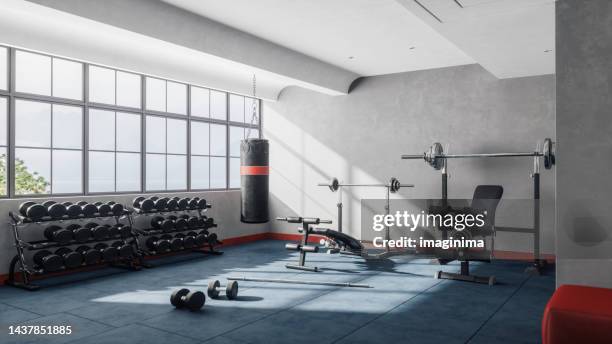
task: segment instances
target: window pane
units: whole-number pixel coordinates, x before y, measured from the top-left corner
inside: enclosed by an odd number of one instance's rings
[[[49,148],[51,143],[51,105],[47,103],[20,100],[16,100],[15,104],[16,130],[15,142],[17,146],[23,146]]]
[[[118,71],[116,73],[116,85],[117,89],[116,100],[117,105],[136,108],[141,108],[141,79],[140,75]]]
[[[193,86],[191,88],[191,115],[198,117],[209,117],[209,102],[210,90]]]
[[[186,146],[187,142],[186,129],[186,121],[181,120],[167,119],[167,152],[175,154],[186,154]]]
[[[141,119],[140,115],[127,113],[118,113],[116,115],[116,119],[117,123],[116,128],[117,134],[116,141],[117,151],[123,151],[140,152],[141,142]]]
[[[165,118],[152,116],[147,116],[146,121],[146,151],[154,153],[166,153],[166,127]]]
[[[244,123],[244,97],[232,94],[230,94],[230,121],[239,122]]]
[[[239,157],[240,157],[240,144],[245,134],[245,129],[241,127],[236,127],[230,126],[230,143],[229,141],[230,149],[230,156]]]
[[[54,194],[69,193],[82,193],[82,162],[82,151],[62,150],[53,150],[52,155],[52,191]]]
[[[5,146],[7,145],[7,121],[8,107],[8,103],[7,98],[1,97],[0,98],[0,145]]]
[[[213,155],[226,156],[226,126],[224,125],[210,124],[210,154]]]
[[[5,90],[9,89],[8,88],[8,49],[3,47],[0,47],[0,89]]]
[[[219,157],[211,157],[210,160],[211,167],[210,168],[210,176],[211,174],[210,183],[210,188],[216,189],[226,188],[226,159]]]
[[[186,156],[178,155],[167,155],[167,190],[185,190],[187,186],[186,179],[187,181],[187,161]]]
[[[255,111],[256,117],[253,121],[252,124],[258,124],[259,120],[259,103],[257,99],[248,97],[245,97],[245,123],[251,123],[252,118],[253,114],[253,106],[255,107]]]
[[[166,112],[166,81],[158,79],[147,77],[146,80],[146,109],[150,110]]]
[[[89,152],[89,192],[115,192],[115,153],[109,152]]]
[[[104,150],[115,151],[115,112],[95,109],[89,109],[89,148],[93,150]]]
[[[210,113],[212,118],[217,119],[226,120],[227,116],[226,115],[227,110],[226,105],[227,100],[226,99],[226,93],[212,90],[210,90]]]
[[[0,173],[3,173],[0,175],[0,179],[2,182],[2,184],[0,184],[0,195],[5,196],[7,195],[7,171],[5,167],[4,169],[0,169]],[[0,147],[0,165],[3,166],[7,166],[7,156],[6,147]]]
[[[21,51],[16,51],[16,91],[51,96],[51,58],[47,56]]]
[[[166,169],[165,164],[166,162],[165,155],[153,154],[146,154],[146,191],[164,190],[166,189],[165,184],[165,175]]]
[[[83,64],[76,62],[61,59],[53,58],[53,96],[58,97],[80,100],[83,100]]]
[[[141,189],[140,182],[140,170],[141,172],[140,154],[134,153],[116,153],[116,192],[134,191],[138,191]]]
[[[240,158],[230,158],[230,183],[229,187],[232,188],[239,188],[241,179],[240,176]]]
[[[167,112],[186,115],[187,111],[187,85],[178,83],[167,81]]]
[[[191,154],[204,155],[209,155],[209,124],[205,123],[192,121],[191,124]]]
[[[209,157],[192,156],[191,161],[191,189],[209,189]]]
[[[245,128],[245,138],[259,138],[259,130],[257,129],[251,128],[250,133],[248,128]]]
[[[49,149],[27,149],[17,148],[15,151],[15,193],[20,195],[29,194],[46,194],[50,192],[50,160],[51,158]]]
[[[53,148],[65,148],[82,149],[82,117],[83,119],[82,113],[83,109],[80,107],[59,105],[55,104],[52,106],[53,114],[52,118],[53,124]]]
[[[115,71],[110,69],[94,66],[89,66],[89,101],[94,102],[108,104],[115,104]]]

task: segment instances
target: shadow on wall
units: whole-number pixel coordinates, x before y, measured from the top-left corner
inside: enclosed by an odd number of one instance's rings
[[[270,140],[270,188],[274,203],[282,199],[281,209],[286,207],[295,213],[308,216],[336,216],[337,195],[316,184],[334,177],[344,182],[361,183],[385,183],[392,175],[404,183],[415,183],[415,189],[403,189],[392,197],[431,198],[440,197],[440,173],[421,161],[401,161],[400,154],[424,152],[435,141],[452,144],[450,152],[532,151],[536,142],[546,137],[554,137],[554,75],[504,80],[495,79],[478,65],[464,66],[365,78],[359,81],[348,96],[332,97],[296,88],[285,89],[278,102],[264,102],[264,136]],[[531,172],[533,160],[520,158],[454,160],[450,165],[449,198],[470,198],[477,184],[500,184],[508,191],[504,198],[530,198],[532,194]],[[543,222],[542,249],[546,252],[554,252],[554,181],[551,171],[542,171]],[[376,188],[354,188],[345,190],[344,222],[349,234],[359,236],[359,230],[351,231],[351,227],[360,223],[360,198],[384,199],[384,190]],[[531,251],[531,239],[525,235],[504,233],[498,242],[501,250]],[[517,219],[525,218],[524,214],[515,214]],[[276,231],[283,228],[273,225]],[[515,222],[504,225],[516,226]]]

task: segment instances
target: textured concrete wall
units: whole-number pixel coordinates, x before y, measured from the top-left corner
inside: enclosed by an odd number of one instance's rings
[[[556,18],[557,100],[557,133],[559,141],[558,154],[559,166],[557,170],[557,231],[556,235],[557,263],[557,285],[569,283],[612,287],[612,211],[612,187],[609,176],[612,166],[612,66],[612,2],[604,0],[580,1],[558,0]]]
[[[207,211],[206,215],[214,218],[219,227],[212,230],[222,238],[234,237],[259,233],[269,231],[269,227],[265,224],[256,225],[240,223],[240,191],[228,191],[226,192],[182,193],[164,194],[170,197],[178,196],[193,197],[197,196],[205,198],[212,204],[212,208]],[[0,276],[7,273],[10,260],[16,254],[12,232],[8,224],[9,216],[9,211],[17,211],[20,204],[28,199],[17,199],[15,200],[0,200],[0,218],[7,220],[0,227],[0,271]],[[116,201],[130,206],[135,195],[118,195],[116,196],[74,197],[52,198],[57,201],[68,201],[75,202],[81,200],[86,200],[91,202],[100,201]],[[21,231],[24,240],[41,240],[43,226],[32,224]],[[139,216],[134,223],[141,228],[150,228],[148,222],[151,218],[147,216]],[[85,220],[80,223],[90,222],[90,220]],[[34,200],[41,201],[45,199]]]
[[[427,198],[440,196],[440,173],[421,161],[401,161],[400,154],[420,154],[436,141],[450,145],[450,152],[496,152],[533,151],[538,140],[555,135],[554,75],[498,80],[478,65],[464,66],[373,77],[361,79],[348,96],[331,97],[295,88],[285,90],[277,103],[264,103],[264,136],[270,139],[272,215],[277,216],[294,213],[336,220],[336,195],[315,184],[335,176],[348,183],[386,182],[393,175],[403,182],[416,184],[415,189],[402,189],[397,197]],[[505,187],[504,199],[530,198],[532,193],[531,177],[532,160],[528,158],[454,160],[450,162],[449,198],[471,198],[477,184],[501,184]],[[543,252],[553,253],[554,197],[554,173],[543,169],[542,178],[543,218]],[[345,190],[345,231],[359,237],[360,198],[384,198],[383,189],[355,189]],[[502,204],[497,216],[498,225],[531,227],[530,206],[517,208]],[[532,250],[532,236],[524,234],[499,233],[496,239],[497,249],[528,252]],[[276,224],[274,230],[295,233],[295,226]]]

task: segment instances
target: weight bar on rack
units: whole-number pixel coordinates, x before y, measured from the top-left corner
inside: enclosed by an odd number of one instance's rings
[[[185,308],[189,309],[191,311],[196,311],[200,309],[204,306],[205,302],[205,296],[203,292],[199,291],[195,291],[191,292],[189,289],[184,288],[175,291],[171,294],[170,301],[173,306],[178,309]]]
[[[219,279],[214,281],[210,281],[208,285],[207,294],[210,298],[215,299],[219,299],[220,292],[224,290],[226,295],[227,299],[232,300],[238,298],[238,293],[239,287],[237,281],[228,281],[227,286],[221,286]]]
[[[399,191],[401,187],[414,187],[414,184],[401,184],[398,178],[392,177],[387,184],[368,184],[346,183],[340,183],[337,178],[333,178],[332,180],[327,183],[319,183],[318,186],[326,186],[333,192],[337,191],[341,187],[388,187],[390,192],[394,193]]]
[[[57,225],[48,225],[44,230],[44,235],[47,240],[56,242],[61,245],[67,244],[74,239],[73,233],[71,230],[63,228]]]
[[[63,261],[62,257],[47,250],[41,250],[36,252],[33,256],[33,260],[36,266],[42,269],[46,272],[52,272],[57,271],[61,269],[63,265]]]
[[[161,216],[156,216],[151,219],[151,226],[152,228],[162,230],[162,231],[167,232],[172,231],[174,228],[174,222],[173,220],[169,218],[165,218]]]
[[[76,204],[81,207],[81,213],[86,217],[93,217],[98,211],[98,207],[86,201],[80,201]]]
[[[110,236],[110,230],[107,226],[98,224],[96,223],[92,222],[86,224],[85,227],[91,229],[93,238],[98,241],[105,240],[109,238]]]
[[[117,248],[118,247],[109,246],[108,244],[104,243],[99,243],[94,246],[94,249],[99,251],[102,255],[102,259],[106,262],[112,262],[116,260],[119,256],[119,252]]]
[[[66,247],[61,247],[54,252],[61,257],[63,261],[63,265],[67,268],[75,268],[81,266],[83,262],[83,258],[81,254],[70,249]]]
[[[76,248],[76,252],[80,253],[86,265],[93,265],[97,264],[101,262],[103,258],[101,251],[94,248],[89,247],[89,246],[84,245]]]
[[[28,201],[20,204],[19,208],[19,212],[23,217],[28,218],[34,221],[40,220],[47,215],[47,211],[45,207],[41,204],[35,203],[37,202]]]
[[[129,244],[123,241],[116,241],[111,244],[111,246],[117,248],[118,251],[118,255],[120,259],[129,259],[133,257],[134,253],[133,247]]]
[[[152,251],[154,251],[158,253],[162,253],[170,251],[170,242],[167,240],[154,236],[151,236],[146,239],[145,244],[148,249]]]
[[[92,236],[93,236],[91,228],[80,226],[82,225],[76,224],[71,224],[66,227],[67,230],[71,231],[73,236],[74,240],[80,243],[82,243],[91,240]]]
[[[70,218],[77,218],[82,214],[82,210],[81,207],[71,202],[64,202],[62,203],[66,209],[66,215]]]

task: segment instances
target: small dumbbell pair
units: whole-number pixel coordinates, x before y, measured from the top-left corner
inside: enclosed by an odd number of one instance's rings
[[[204,293],[200,291],[191,291],[185,288],[183,288],[173,292],[170,297],[170,301],[173,306],[178,309],[186,308],[191,311],[198,311],[204,306],[206,298]],[[219,280],[214,280],[209,283],[207,293],[210,298],[214,299],[218,299],[222,290],[225,289],[226,297],[231,300],[236,299],[238,295],[238,285],[237,281],[229,281],[227,286],[221,286]]]

